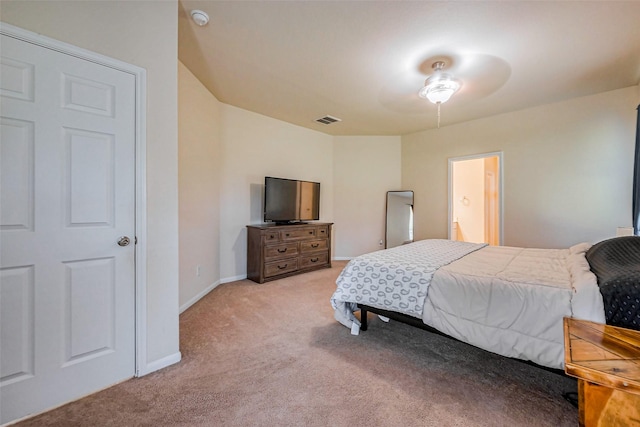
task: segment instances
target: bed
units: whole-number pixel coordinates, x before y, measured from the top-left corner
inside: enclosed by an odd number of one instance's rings
[[[603,323],[612,323],[611,303],[603,290],[618,282],[617,295],[611,299],[620,307],[622,300],[634,301],[634,296],[640,298],[640,281],[628,271],[640,266],[640,237],[612,239],[595,245],[583,243],[564,249],[538,249],[494,246],[437,239],[425,240],[360,256],[350,261],[336,280],[337,287],[331,299],[335,319],[357,334],[362,322],[353,314],[361,309],[382,314],[397,314],[399,319],[414,320],[441,333],[500,355],[524,360],[553,369],[563,369],[564,360],[563,317],[571,317]],[[639,256],[629,261],[628,248],[612,250],[621,261],[623,273],[610,273],[612,242],[630,244]],[[627,316],[627,322],[640,320],[640,303],[637,314]],[[620,285],[621,274],[632,284]],[[592,271],[591,263],[601,265]]]

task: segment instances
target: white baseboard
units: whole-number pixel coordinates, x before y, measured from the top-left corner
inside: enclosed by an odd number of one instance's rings
[[[221,279],[213,283],[188,301],[179,307],[179,313],[181,314],[213,290],[219,285],[225,283],[246,279],[248,275],[244,274],[246,275],[242,275]]]
[[[181,352],[178,352],[147,364],[138,371],[137,376],[140,377],[177,363],[181,360]]]
[[[243,275],[233,276],[231,277],[220,279],[220,283],[227,283],[236,281],[243,280],[247,278],[247,275],[245,274]]]
[[[179,308],[179,313],[181,314],[198,301],[210,292],[221,283],[220,279],[206,288],[188,301]]]

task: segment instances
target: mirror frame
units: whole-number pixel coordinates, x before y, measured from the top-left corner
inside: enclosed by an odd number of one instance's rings
[[[389,239],[388,237],[389,231],[388,222],[389,224],[389,195],[395,193],[411,193],[411,206],[412,212],[415,212],[415,195],[413,190],[399,190],[397,191],[387,191],[386,196],[385,220],[385,241],[384,248],[389,249],[388,243]],[[415,241],[413,238],[411,242]]]

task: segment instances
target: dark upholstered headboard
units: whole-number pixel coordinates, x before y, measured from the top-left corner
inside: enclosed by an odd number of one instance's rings
[[[640,236],[626,236],[605,240],[594,245],[586,252],[586,257],[593,272],[597,277],[599,287],[603,298],[606,322],[611,325],[640,330]]]

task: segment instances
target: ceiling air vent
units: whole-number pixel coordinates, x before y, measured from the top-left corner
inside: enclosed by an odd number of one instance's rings
[[[321,118],[316,119],[315,121],[323,124],[328,125],[333,123],[342,121],[341,119],[331,116],[328,115]]]

